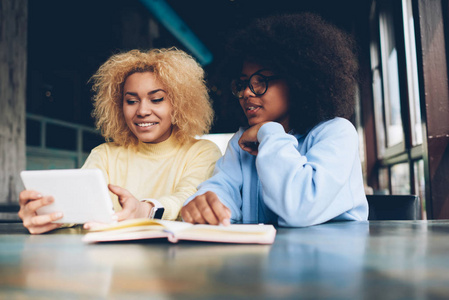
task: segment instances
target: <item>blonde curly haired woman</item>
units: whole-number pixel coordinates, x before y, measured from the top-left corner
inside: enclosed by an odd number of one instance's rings
[[[213,119],[213,112],[204,79],[204,71],[192,57],[180,50],[171,49],[156,49],[146,52],[135,50],[114,55],[107,60],[92,77],[94,96],[94,115],[97,127],[105,138],[106,142],[93,149],[82,168],[98,168],[102,170],[112,192],[117,221],[128,219],[152,216],[155,211],[164,213],[159,218],[172,220],[177,219],[184,201],[195,192],[198,185],[211,176],[216,161],[222,154],[215,144],[206,140],[198,140],[193,137],[208,133]],[[37,216],[36,210],[55,201],[51,196],[42,197],[38,192],[24,190],[20,196],[20,216],[25,227],[33,234],[46,232],[62,226],[52,222],[63,217],[60,213]],[[85,228],[89,228],[91,224],[85,224]]]

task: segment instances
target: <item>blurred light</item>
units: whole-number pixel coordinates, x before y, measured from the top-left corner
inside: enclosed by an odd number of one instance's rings
[[[163,25],[196,57],[201,65],[206,65],[212,62],[213,56],[211,52],[206,47],[195,35],[184,22],[168,4],[163,0],[140,0],[150,11],[157,20]]]

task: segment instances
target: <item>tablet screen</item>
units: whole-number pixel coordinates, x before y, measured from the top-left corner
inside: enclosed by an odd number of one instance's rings
[[[38,191],[43,195],[50,195],[54,197],[54,202],[37,210],[38,215],[47,214],[54,212],[63,212],[63,218],[54,222],[59,223],[71,223],[82,224],[88,222],[95,222],[108,223],[112,222],[113,206],[106,183],[101,170],[97,169],[65,169],[63,170],[47,170],[25,171],[21,171],[21,177],[26,189]]]

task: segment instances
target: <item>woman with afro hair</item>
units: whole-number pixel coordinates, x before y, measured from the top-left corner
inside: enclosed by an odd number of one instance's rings
[[[94,95],[94,115],[97,125],[107,142],[93,149],[82,168],[97,168],[103,171],[111,192],[116,219],[119,221],[132,218],[155,217],[172,220],[177,219],[184,201],[195,192],[198,185],[211,176],[216,160],[222,156],[219,148],[212,142],[205,140],[196,140],[195,136],[204,134],[209,131],[213,118],[213,112],[204,78],[204,71],[192,57],[179,49],[156,49],[146,52],[135,50],[114,55],[103,64],[92,78]],[[37,215],[36,210],[55,201],[51,196],[42,196],[36,191],[25,190],[20,195],[21,208],[19,214],[25,227],[32,233],[42,233],[58,228],[62,224],[50,223],[61,218],[62,214]],[[86,223],[84,227],[89,228],[96,224]]]
[[[186,201],[181,213],[184,220],[193,223],[227,224],[232,223],[269,223],[281,226],[294,227],[310,226],[329,221],[366,220],[368,212],[358,148],[358,134],[349,119],[353,113],[358,65],[352,39],[346,34],[320,17],[310,13],[273,16],[256,20],[233,37],[228,48],[227,73],[233,77],[231,88],[246,116],[249,126],[241,128],[230,141],[225,154],[216,164],[213,176],[198,187],[198,191]]]

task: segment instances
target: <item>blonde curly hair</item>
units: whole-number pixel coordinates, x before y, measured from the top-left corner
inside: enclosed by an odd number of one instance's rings
[[[153,49],[147,52],[136,50],[113,55],[105,62],[91,78],[93,84],[92,89],[95,94],[93,98],[94,108],[92,115],[96,121],[96,126],[101,132],[105,140],[123,146],[137,145],[139,141],[126,124],[123,113],[123,87],[128,76],[137,72],[152,72],[160,83],[164,86],[167,96],[173,107],[172,117],[173,133],[180,143],[184,143],[195,136],[204,134],[209,132],[213,118],[213,111],[204,77],[204,71],[198,63],[188,54],[175,48],[167,49]]]

